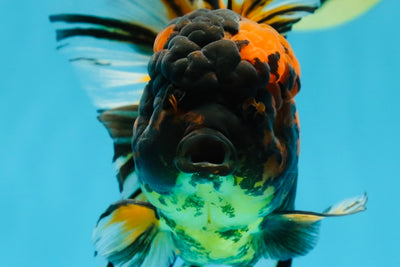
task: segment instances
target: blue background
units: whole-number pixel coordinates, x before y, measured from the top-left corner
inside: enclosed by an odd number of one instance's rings
[[[104,266],[102,258],[93,258],[91,232],[100,213],[112,202],[119,198],[112,161],[112,143],[105,130],[95,118],[96,111],[65,58],[55,50],[55,33],[47,18],[49,14],[65,11],[73,11],[80,1],[14,1],[0,0],[0,61],[0,102],[0,266]],[[398,195],[400,183],[399,137],[400,123],[398,108],[400,92],[399,14],[400,4],[399,0],[385,0],[365,15],[350,23],[333,29],[309,33],[291,33],[289,39],[302,66],[302,90],[297,98],[302,130],[302,149],[299,168],[300,172],[296,205],[298,209],[319,211],[345,198],[367,192],[369,196],[367,212],[351,216],[324,220],[318,245],[309,255],[295,259],[294,266],[400,266],[400,243]]]

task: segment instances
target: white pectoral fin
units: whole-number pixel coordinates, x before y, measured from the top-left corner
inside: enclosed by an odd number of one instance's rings
[[[336,26],[350,21],[365,13],[376,4],[381,1],[379,0],[328,0],[324,1],[321,7],[315,11],[315,13],[304,18],[299,22],[295,24],[292,29],[295,31],[308,30],[314,30],[327,28]]]
[[[339,216],[348,215],[360,212],[366,210],[366,205],[368,198],[366,193],[363,194],[363,195],[347,199],[344,200],[330,207],[324,211],[323,215],[328,216]]]
[[[158,224],[158,220],[152,207],[149,203],[132,200],[124,200],[111,205],[101,216],[97,224],[93,234],[93,239],[96,251],[96,253],[106,258],[115,267],[135,266],[142,267],[166,267],[173,263],[175,259],[175,253],[171,234],[160,230]]]
[[[323,213],[300,211],[283,211],[278,213],[274,213],[266,217],[260,226],[261,232],[257,234],[254,239],[259,250],[262,251],[264,257],[280,260],[285,260],[306,254],[314,248],[317,242],[320,222],[324,217],[340,216],[353,214],[365,210],[365,206],[367,201],[367,197],[365,193],[364,195],[345,200],[329,208]]]

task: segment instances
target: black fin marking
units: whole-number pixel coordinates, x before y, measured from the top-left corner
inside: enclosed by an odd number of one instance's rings
[[[227,9],[231,9],[232,11],[232,0],[228,0],[227,5]]]
[[[102,111],[98,111],[101,113],[98,117],[99,121],[106,127],[114,143],[114,154],[113,161],[116,165],[117,171],[117,177],[120,191],[123,192],[127,190],[131,191],[126,193],[122,197],[130,197],[130,195],[137,193],[138,187],[138,182],[132,181],[133,188],[126,188],[126,182],[129,177],[132,179],[137,179],[129,176],[134,176],[135,167],[132,155],[131,143],[131,139],[133,135],[133,126],[138,114],[138,105],[130,105]]]
[[[239,4],[240,1],[230,0],[227,3],[227,8],[231,9],[242,15],[242,16],[259,23],[264,23],[269,25],[276,29],[280,33],[284,35],[287,32],[291,30],[292,26],[303,18],[303,17],[313,13],[321,6],[321,2],[319,1],[305,3],[301,0],[295,1],[284,1],[262,0],[245,1]]]
[[[255,0],[253,1],[252,2],[250,6],[249,6],[244,14],[246,16],[247,16],[257,8],[261,6],[263,6],[267,4],[268,2],[272,2],[271,1],[259,0]]]
[[[297,12],[304,12],[313,13],[319,7],[305,6],[296,6],[294,7],[290,7],[271,13],[257,21],[259,23],[264,23],[264,22],[272,20],[275,17],[280,15],[284,15],[288,13]],[[297,20],[296,22],[300,20],[301,19],[295,19]]]
[[[168,8],[174,11],[175,14],[179,17],[179,16],[183,16],[184,14],[184,13],[180,5],[178,4],[173,0],[167,0],[165,1],[168,5]]]
[[[86,23],[97,28],[79,28],[63,29],[57,30],[57,41],[76,36],[89,36],[99,38],[126,42],[138,45],[146,46],[150,48],[152,47],[157,34],[156,32],[141,25],[126,21],[117,20],[117,19],[106,18],[95,16],[75,14],[61,14],[57,15],[51,15],[49,18],[51,22],[81,23]]]
[[[291,267],[292,259],[288,259],[290,260],[283,261],[279,261],[276,267]]]
[[[208,3],[212,9],[217,9],[221,8],[220,3],[218,0],[204,0],[204,2]]]

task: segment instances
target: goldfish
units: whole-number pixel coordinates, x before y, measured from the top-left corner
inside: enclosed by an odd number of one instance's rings
[[[220,1],[214,0],[148,0],[114,0],[114,7],[119,8],[121,18],[81,14],[61,14],[49,16],[52,22],[80,25],[57,30],[57,40],[61,42],[82,40],[82,46],[75,46],[68,42],[60,45],[59,49],[72,49],[76,55],[70,61],[95,76],[93,83],[87,86],[99,111],[98,118],[108,130],[114,144],[114,156],[121,199],[110,205],[100,217],[93,232],[93,240],[96,254],[103,256],[110,266],[172,266],[179,257],[186,266],[205,266],[209,264],[222,264],[232,266],[252,266],[264,258],[275,266],[290,266],[293,258],[305,255],[316,246],[321,219],[328,217],[348,215],[365,210],[367,194],[345,200],[321,212],[302,211],[294,208],[298,175],[298,161],[300,150],[300,129],[299,116],[294,98],[300,92],[300,65],[286,36],[293,29],[312,28],[321,18],[329,18],[321,10],[330,5],[346,5],[345,1],[335,0],[326,1],[236,0]],[[357,7],[350,17],[363,13],[377,1],[357,2]],[[309,22],[302,17],[315,14],[317,20]]]

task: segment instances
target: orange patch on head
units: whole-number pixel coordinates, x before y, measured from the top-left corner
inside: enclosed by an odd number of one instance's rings
[[[297,76],[300,76],[300,66],[287,40],[274,29],[270,26],[265,24],[259,24],[253,21],[244,18],[239,22],[240,26],[240,30],[235,36],[225,36],[232,41],[248,41],[249,43],[241,47],[240,52],[241,58],[250,62],[254,65],[256,60],[257,59],[263,62],[267,62],[271,66],[274,64],[269,57],[272,55],[279,55],[279,59],[275,56],[277,60],[277,69],[275,73],[271,73],[270,84],[276,84],[279,82],[284,83],[289,74],[290,66],[295,70]],[[298,91],[297,84],[295,84],[291,92],[291,96],[294,97]]]
[[[163,49],[164,46],[171,34],[174,30],[175,24],[172,24],[160,32],[157,36],[154,43],[153,48],[154,53],[155,53]]]
[[[259,24],[243,17],[239,22],[239,33],[232,35],[226,32],[224,38],[236,42],[249,42],[240,46],[240,53],[242,60],[246,60],[255,65],[258,60],[269,64],[271,70],[269,84],[266,89],[273,94],[277,110],[281,105],[282,98],[289,99],[294,97],[299,92],[299,86],[297,78],[300,76],[300,66],[287,40],[274,29],[270,26],[265,24]],[[162,51],[166,43],[174,31],[176,25],[174,24],[166,28],[157,35],[153,48],[154,52]],[[281,91],[282,84],[286,89],[285,94],[281,96]],[[295,83],[285,85],[286,81],[293,81]]]
[[[154,128],[154,129],[158,131],[160,130],[160,126],[164,119],[166,115],[166,113],[165,112],[161,112],[155,121],[151,121],[150,121],[149,125],[150,123]],[[154,122],[154,124],[152,123]]]
[[[279,163],[277,162],[276,157],[277,156],[273,156],[268,158],[267,162],[264,163],[263,168],[264,166],[263,177],[263,183],[268,180],[273,179],[279,176],[279,175],[282,171],[282,169]]]
[[[199,114],[194,113],[192,112],[188,112],[185,116],[185,120],[188,122],[190,122],[200,125],[203,123],[203,116],[202,116]]]
[[[171,105],[174,112],[178,112],[178,101],[174,95],[171,95],[169,98],[169,102]]]
[[[253,98],[246,100],[243,104],[244,109],[247,109],[250,105],[254,106],[259,114],[264,114],[265,112],[265,107],[264,103],[260,102],[258,102]]]
[[[268,179],[273,179],[279,176],[285,169],[287,154],[286,146],[280,143],[278,139],[277,139],[271,134],[265,134],[264,137],[264,144],[266,145],[271,142],[276,142],[278,148],[280,152],[280,155],[278,155],[270,156],[267,161],[263,164],[264,169],[263,176],[263,180],[265,181]],[[280,160],[277,159],[280,158]]]
[[[299,77],[300,75],[300,65],[296,57],[295,56],[293,51],[290,45],[286,39],[281,35],[279,35],[279,39],[283,47],[285,52],[286,58],[289,64],[293,67],[296,72]]]

